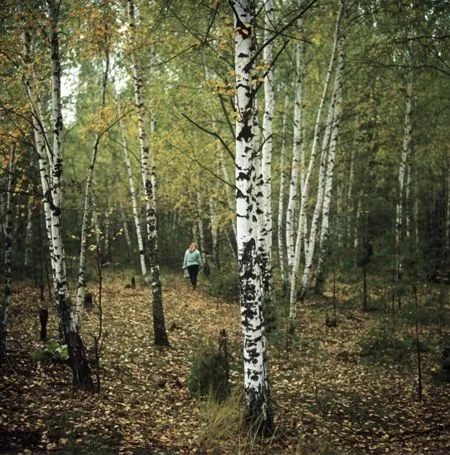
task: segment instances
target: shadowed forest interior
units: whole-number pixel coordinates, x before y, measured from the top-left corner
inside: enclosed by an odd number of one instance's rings
[[[0,453],[261,454],[447,454],[450,446],[450,336],[448,331],[450,270],[450,4],[440,0],[155,0],[3,0],[0,5],[0,282]]]

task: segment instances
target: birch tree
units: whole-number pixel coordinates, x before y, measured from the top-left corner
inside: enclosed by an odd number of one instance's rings
[[[263,47],[263,61],[265,70],[264,81],[264,108],[262,128],[262,157],[261,161],[262,169],[262,200],[263,222],[261,233],[262,240],[260,248],[264,291],[264,297],[266,302],[270,302],[272,298],[271,295],[273,287],[272,266],[272,257],[271,253],[272,245],[272,159],[273,137],[273,117],[275,106],[275,97],[273,71],[273,49],[272,40],[274,21],[273,0],[264,0],[263,6],[265,13],[265,29]]]
[[[121,136],[121,142],[128,179],[129,188],[129,192],[131,200],[132,210],[138,246],[140,263],[142,278],[145,279],[147,274],[147,270],[145,256],[145,252],[142,232],[140,219],[133,174],[131,165],[126,134],[125,123],[121,113],[120,106],[119,109],[120,124]]]
[[[61,99],[61,61],[59,41],[59,4],[54,0],[47,0],[49,23],[48,40],[50,47],[51,69],[51,134],[47,135],[42,114],[40,99],[33,80],[31,49],[32,36],[26,29],[22,36],[24,44],[24,61],[28,66],[24,82],[27,94],[31,103],[33,123],[44,202],[44,206],[56,300],[60,323],[60,329],[63,340],[68,345],[69,361],[72,372],[72,382],[74,387],[93,390],[93,385],[90,368],[85,351],[75,310],[71,304],[66,271],[66,262],[62,232],[62,208],[63,134],[63,123]]]
[[[283,292],[285,292],[287,285],[286,256],[285,258],[286,244],[285,239],[283,235],[284,229],[283,230],[285,219],[285,202],[286,174],[285,170],[286,162],[286,119],[289,99],[286,93],[282,119],[282,128],[281,133],[282,141],[280,149],[280,178],[278,207],[277,230],[278,252],[278,257],[281,275],[281,279],[283,284]]]
[[[411,133],[412,129],[411,124],[412,94],[412,88],[413,84],[412,77],[412,71],[409,71],[408,76],[406,90],[406,100],[405,104],[404,125],[403,140],[398,177],[398,195],[396,207],[395,237],[396,257],[396,271],[397,277],[401,277],[402,271],[401,244],[403,237],[405,226],[404,220],[405,218],[404,211],[409,202],[406,196],[409,195],[408,182],[407,176],[409,172],[409,161],[411,154]]]
[[[128,12],[130,31],[131,57],[132,58],[134,86],[135,103],[138,120],[138,129],[141,158],[141,170],[144,194],[146,205],[146,216],[148,247],[148,251],[151,274],[152,297],[154,340],[156,345],[161,346],[168,346],[169,343],[165,326],[165,322],[162,297],[162,288],[160,278],[160,270],[158,254],[158,239],[157,222],[156,199],[156,174],[155,169],[150,160],[148,140],[145,122],[145,110],[143,92],[143,81],[140,66],[134,45],[135,31],[136,30],[134,4],[133,0],[128,0]]]
[[[255,63],[255,0],[230,0],[234,18],[236,97],[237,118],[236,123],[236,202],[238,258],[239,268],[241,317],[244,340],[244,385],[247,419],[254,424],[257,424],[260,432],[270,434],[273,430],[273,419],[268,377],[264,320],[262,308],[262,290],[261,271],[257,257],[257,229],[252,223],[253,210],[252,203],[252,175],[254,171],[255,141],[256,93],[253,79]]]
[[[294,265],[295,255],[295,213],[298,201],[298,197],[299,177],[303,186],[304,153],[305,145],[303,134],[303,111],[302,106],[304,98],[304,77],[306,73],[306,65],[305,54],[306,50],[305,43],[302,37],[304,33],[304,15],[298,19],[297,27],[300,38],[296,44],[296,83],[294,107],[293,140],[293,146],[291,170],[288,201],[286,216],[286,235],[287,259],[290,273]],[[303,5],[303,0],[298,0],[298,8],[301,9]]]
[[[79,269],[78,276],[76,303],[76,311],[78,318],[84,301],[85,293],[86,256],[87,232],[88,225],[89,205],[96,162],[102,132],[96,131],[92,148],[88,174],[85,186],[83,214],[82,221],[80,239]],[[110,61],[108,45],[108,38],[105,32],[104,41],[104,65],[101,83],[100,98],[100,109],[104,109],[106,102],[106,91],[107,87]],[[105,22],[105,28],[108,26]]]
[[[319,105],[317,111],[310,157],[307,171],[302,185],[301,192],[300,209],[296,239],[294,263],[293,263],[290,274],[290,304],[289,321],[290,329],[293,333],[295,329],[297,291],[297,280],[302,244],[305,238],[306,212],[308,207],[309,193],[309,187],[316,156],[322,119],[322,112],[326,99],[336,53],[342,14],[343,4],[340,3],[336,21],[333,44],[329,64]]]

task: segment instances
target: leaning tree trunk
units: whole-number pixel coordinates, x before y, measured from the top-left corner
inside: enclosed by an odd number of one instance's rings
[[[252,226],[252,207],[251,203],[252,193],[252,160],[255,153],[255,118],[257,114],[255,106],[255,87],[253,82],[255,47],[255,0],[229,0],[234,13],[235,41],[236,105],[237,110],[236,133],[236,201],[238,256],[239,267],[241,316],[244,341],[244,386],[246,405],[246,416],[250,422],[257,425],[261,433],[272,433],[274,428],[270,396],[266,355],[265,327],[262,309],[262,286],[261,273],[256,256],[256,226]]]
[[[84,204],[81,229],[80,242],[79,267],[77,283],[76,310],[77,317],[79,317],[84,301],[85,296],[86,274],[86,255],[87,235],[89,208],[94,172],[101,135],[99,132],[96,132],[92,149],[90,162],[87,179],[85,185]],[[102,77],[100,100],[100,108],[103,109],[106,101],[106,91],[108,79],[109,67],[109,54],[107,48],[105,54],[105,68]]]
[[[169,346],[169,343],[166,330],[162,297],[162,288],[160,278],[160,270],[158,254],[158,241],[156,201],[156,176],[154,166],[151,167],[147,135],[144,118],[145,118],[145,113],[143,93],[143,83],[140,66],[138,60],[134,47],[135,19],[134,6],[133,0],[128,0],[128,10],[130,25],[130,34],[131,54],[133,65],[134,88],[135,102],[138,119],[138,124],[139,140],[141,156],[141,167],[144,193],[146,202],[146,218],[148,241],[148,251],[151,273],[152,297],[154,337],[155,344],[159,346]]]
[[[59,4],[54,0],[47,0],[50,20],[50,31],[49,38],[51,49],[52,71],[52,124],[53,138],[51,172],[52,178],[50,192],[51,202],[50,206],[54,261],[55,267],[55,288],[57,292],[56,296],[63,334],[68,347],[69,361],[72,371],[72,381],[75,388],[93,389],[90,367],[86,355],[76,315],[71,303],[68,288],[65,255],[62,236],[62,181],[63,159],[62,151],[63,145],[63,123],[61,97],[61,64],[59,48],[59,33],[58,26]]]
[[[341,2],[339,8],[336,23],[333,46],[327,73],[321,98],[316,117],[315,127],[308,168],[307,172],[305,176],[301,191],[300,212],[299,216],[294,261],[291,271],[290,280],[290,306],[289,319],[290,331],[295,332],[296,307],[297,293],[297,277],[300,260],[302,244],[304,242],[306,221],[306,212],[308,207],[309,193],[309,185],[315,159],[317,152],[317,146],[319,138],[322,113],[331,77],[337,46],[343,6]]]
[[[12,195],[14,187],[14,182],[15,168],[14,164],[15,158],[15,145],[11,144],[10,152],[8,174],[8,183],[6,199],[4,226],[4,289],[2,303],[0,309],[0,371],[6,358],[6,342],[8,315],[10,302],[11,290],[12,248]]]
[[[145,257],[145,252],[140,220],[133,175],[127,142],[124,122],[121,117],[120,123],[122,142],[122,148],[128,177],[130,194],[134,221],[137,240],[138,244],[141,272],[143,279],[145,279],[147,272]],[[120,111],[119,108],[119,116],[122,117]]]
[[[322,286],[324,265],[327,252],[330,234],[330,213],[333,188],[333,181],[335,165],[335,156],[337,145],[342,99],[342,78],[344,66],[344,36],[342,36],[340,44],[340,49],[336,71],[334,100],[333,105],[333,120],[328,161],[327,166],[326,181],[322,214],[322,222],[320,234],[320,238],[318,260],[316,274],[316,286],[319,291]]]
[[[309,241],[305,242],[307,246],[305,253],[305,263],[302,280],[302,285],[301,296],[304,297],[308,289],[311,275],[315,248],[316,238],[321,218],[323,202],[323,197],[325,192],[326,174],[328,151],[332,119],[333,106],[333,102],[330,102],[329,113],[327,123],[324,134],[319,169],[319,173],[317,194],[315,207],[313,213],[309,235]]]

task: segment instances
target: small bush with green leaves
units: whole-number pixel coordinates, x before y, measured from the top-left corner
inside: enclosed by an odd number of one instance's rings
[[[68,361],[69,357],[68,349],[67,345],[58,343],[57,341],[53,341],[43,348],[32,353],[32,358],[37,361],[49,361],[60,362],[64,363]]]
[[[211,345],[197,355],[193,360],[188,382],[188,388],[193,395],[200,396],[204,396],[210,394],[218,401],[222,401],[229,395],[228,372],[228,360],[222,351],[218,351]]]
[[[216,270],[212,271],[208,277],[208,292],[212,295],[228,302],[235,302],[239,300],[239,278],[237,270]]]

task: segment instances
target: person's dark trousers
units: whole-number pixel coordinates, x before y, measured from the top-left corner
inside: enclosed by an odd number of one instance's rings
[[[194,289],[195,289],[197,282],[197,278],[199,270],[199,265],[192,265],[187,267],[189,274],[191,283]]]

